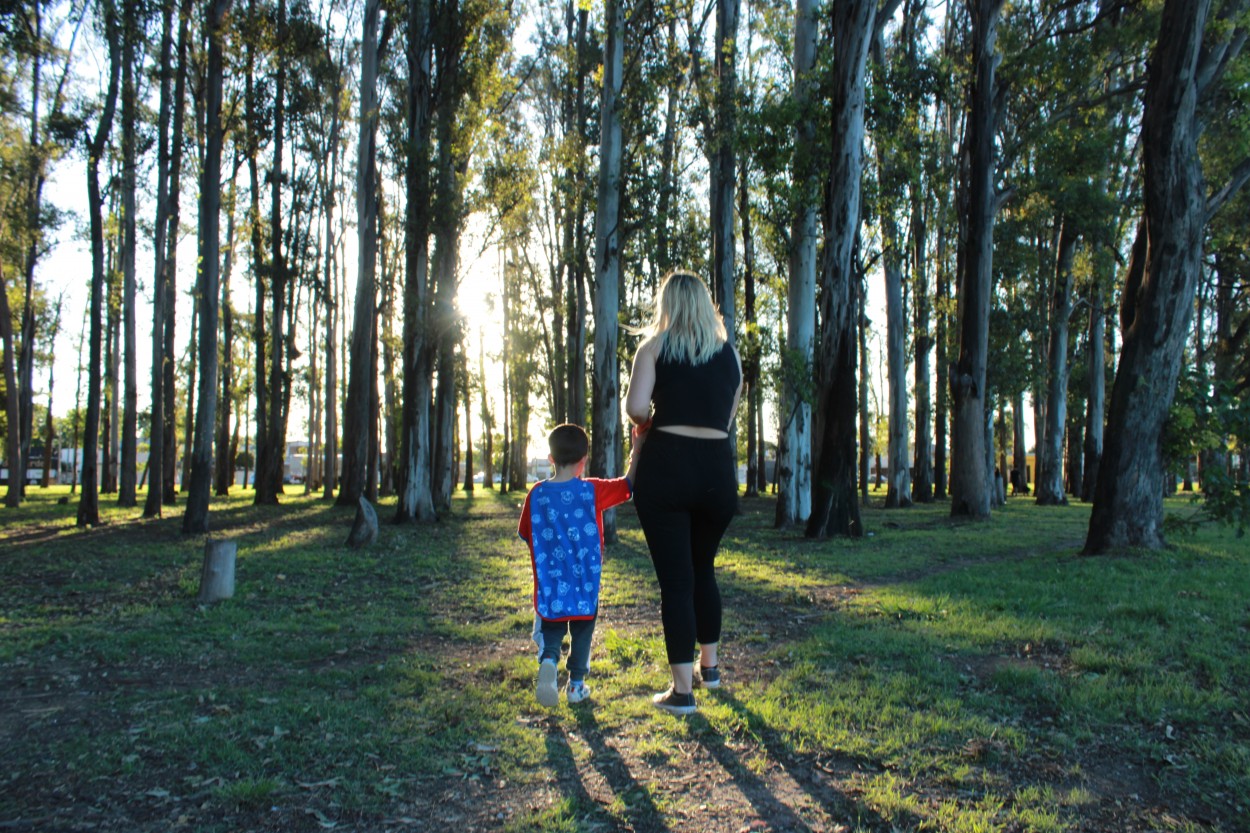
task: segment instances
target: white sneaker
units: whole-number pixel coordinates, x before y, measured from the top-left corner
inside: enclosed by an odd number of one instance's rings
[[[589,698],[591,693],[590,687],[583,681],[574,681],[569,683],[566,694],[567,702],[571,704],[579,703]]]
[[[558,704],[557,671],[556,663],[552,659],[541,660],[536,686],[536,698],[541,705],[548,707],[554,707]]]

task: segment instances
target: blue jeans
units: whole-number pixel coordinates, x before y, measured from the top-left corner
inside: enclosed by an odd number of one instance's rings
[[[571,636],[571,646],[566,665],[570,681],[582,681],[588,672],[591,643],[596,620],[592,618],[587,620],[559,621],[554,622],[542,620],[541,629],[543,644],[539,662],[549,659],[558,664],[563,640],[566,633]]]

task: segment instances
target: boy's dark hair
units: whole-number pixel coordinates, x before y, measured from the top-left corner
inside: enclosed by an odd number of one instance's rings
[[[586,431],[578,425],[565,423],[557,426],[549,433],[548,440],[550,454],[556,466],[568,466],[576,463],[588,455],[589,441]]]

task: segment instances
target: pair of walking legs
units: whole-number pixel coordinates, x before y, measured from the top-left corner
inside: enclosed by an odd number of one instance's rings
[[[637,472],[634,502],[648,544],[661,593],[661,614],[674,691],[682,695],[693,691],[693,650],[696,643],[700,646],[700,664],[707,669],[717,667],[722,623],[721,597],[715,575],[715,558],[720,542],[737,508],[737,487],[733,469],[733,459],[728,439],[690,438],[658,430],[651,433],[643,449]]]

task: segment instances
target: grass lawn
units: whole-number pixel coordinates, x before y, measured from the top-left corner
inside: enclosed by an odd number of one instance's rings
[[[250,490],[212,503],[213,534],[238,542],[237,595],[208,608],[196,605],[204,538],[180,535],[181,507],[148,522],[102,498],[103,525],[78,531],[65,489],[32,490],[24,507],[0,512],[0,831],[708,831],[1247,831],[1250,820],[1250,544],[1215,526],[1172,537],[1168,551],[1080,558],[1089,507],[1041,507],[1017,497],[985,524],[951,522],[946,504],[865,512],[867,538],[818,542],[772,529],[773,501],[745,498],[717,562],[725,606],[721,690],[697,691],[699,714],[679,719],[653,710],[648,696],[667,685],[655,582],[632,506],[617,511],[621,539],[609,548],[587,703],[545,710],[534,700],[529,563],[514,528],[522,494],[457,493],[451,514],[428,526],[384,524],[378,542],[363,551],[343,547],[353,512],[292,494],[278,507],[252,507]],[[1180,497],[1168,509],[1182,516],[1194,510]]]

